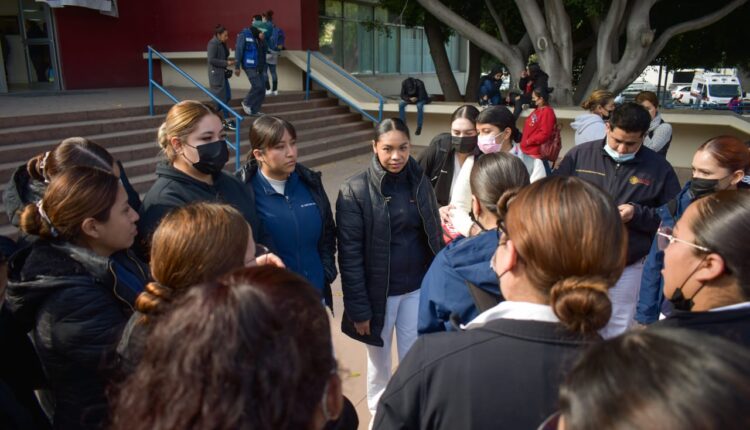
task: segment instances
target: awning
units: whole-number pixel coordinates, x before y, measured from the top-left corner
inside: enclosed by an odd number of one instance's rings
[[[35,0],[38,2],[42,2],[46,3],[53,8],[61,8],[67,6],[78,6],[98,10],[103,14],[115,17],[118,17],[117,4],[117,0]]]

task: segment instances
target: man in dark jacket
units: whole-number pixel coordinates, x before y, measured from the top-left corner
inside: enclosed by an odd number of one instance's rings
[[[417,108],[417,126],[415,134],[420,136],[423,123],[424,105],[429,103],[430,99],[424,85],[423,81],[415,78],[409,77],[402,82],[401,92],[400,94],[401,100],[399,103],[399,117],[406,124],[406,115],[405,110],[407,104],[416,104]]]
[[[260,31],[254,27],[244,28],[238,35],[236,44],[235,55],[237,61],[235,64],[235,75],[239,77],[240,67],[244,70],[250,83],[251,87],[247,94],[241,103],[244,111],[249,115],[254,116],[263,115],[260,111],[261,106],[265,97],[265,90],[262,78],[264,71],[261,66],[265,67],[265,44],[259,41],[259,37]]]
[[[532,63],[528,65],[526,70],[521,73],[521,78],[519,82],[519,87],[522,93],[521,96],[511,97],[511,102],[514,106],[513,115],[515,119],[518,119],[522,111],[522,106],[525,104],[531,104],[533,100],[531,96],[534,88],[542,88],[547,90],[547,92],[551,92],[552,90],[548,85],[549,76],[545,73],[537,63]]]
[[[643,145],[643,140],[651,120],[645,108],[634,103],[627,103],[614,110],[607,126],[607,134],[605,139],[585,143],[577,146],[567,153],[556,172],[557,175],[577,176],[599,186],[608,192],[618,206],[622,220],[628,232],[627,266],[618,282],[609,292],[613,305],[612,316],[609,323],[600,333],[607,339],[622,333],[633,323],[644,261],[648,254],[655,234],[661,220],[657,209],[670,201],[680,190],[679,182],[673,168],[664,158]]]

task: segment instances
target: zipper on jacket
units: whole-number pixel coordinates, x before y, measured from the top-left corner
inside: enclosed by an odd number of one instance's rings
[[[114,281],[113,288],[113,293],[117,299],[118,299],[126,304],[131,310],[131,311],[135,312],[135,310],[133,306],[126,300],[119,295],[116,290],[117,284],[118,284],[118,280],[115,272],[111,265],[114,264],[110,261],[108,264],[108,268],[113,277]]]
[[[378,192],[385,202],[387,218],[388,244],[389,245],[387,263],[387,274],[385,294],[386,308],[387,306],[387,301],[390,285],[390,275],[391,271],[390,260],[391,229],[390,219],[389,202],[391,197],[387,198],[383,195],[382,190],[383,181],[385,177],[385,174],[380,180],[380,186]],[[371,319],[371,336],[372,334],[372,317]]]
[[[291,213],[293,220],[294,220],[297,243],[295,255],[297,262],[297,267],[303,268],[302,267],[300,255],[300,247],[299,240],[300,236],[299,221],[288,196],[286,195],[282,195],[285,200]]]
[[[428,247],[430,248],[433,253],[434,257],[438,252],[434,250],[430,239],[431,237],[427,231],[426,226],[425,219],[420,208],[418,200],[419,191],[424,179],[424,175],[419,180],[414,198],[415,198],[415,202],[420,218],[422,222],[423,230],[425,232],[428,243]]]
[[[146,275],[138,261],[133,257],[131,255],[129,250],[127,250],[126,253],[127,257],[133,262],[140,272],[144,280],[148,281],[148,276]]]

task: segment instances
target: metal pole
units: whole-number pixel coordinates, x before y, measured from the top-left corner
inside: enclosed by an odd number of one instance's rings
[[[235,141],[236,146],[235,163],[235,171],[240,171],[241,146],[240,148],[241,134],[241,129],[240,127],[241,123],[241,119],[237,118],[236,122]]]
[[[307,60],[306,81],[306,87],[305,100],[309,100],[310,96],[310,84],[311,62],[311,52],[309,49],[307,52]]]
[[[154,114],[153,88],[153,67],[152,50],[151,46],[148,46],[148,65],[149,87],[149,115],[153,116]]]

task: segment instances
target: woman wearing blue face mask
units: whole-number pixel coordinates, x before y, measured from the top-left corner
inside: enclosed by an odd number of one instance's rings
[[[198,101],[186,100],[173,106],[169,111],[165,121],[158,130],[158,143],[166,157],[165,161],[157,165],[156,174],[158,178],[144,198],[140,213],[139,231],[140,237],[138,244],[144,252],[148,249],[151,235],[161,219],[168,211],[176,207],[181,207],[193,201],[204,201],[230,204],[241,212],[253,229],[257,231],[257,217],[246,189],[236,178],[222,170],[228,161],[228,151],[226,137],[221,120],[215,111]]]
[[[659,213],[662,219],[662,227],[672,229],[691,203],[697,199],[721,190],[732,190],[744,186],[742,180],[750,169],[750,151],[740,139],[732,136],[718,136],[707,141],[698,148],[692,160],[692,178],[683,188],[674,200],[659,209]],[[662,271],[664,264],[664,252],[657,247],[658,236],[654,241],[644,267],[636,315],[636,320],[642,324],[649,324],[658,320],[660,312],[670,314],[671,306],[664,301]]]
[[[689,206],[674,228],[662,227],[658,234],[660,249],[664,250],[664,293],[675,309],[671,316],[654,325],[679,327],[705,332],[727,338],[745,346],[750,346],[750,258],[750,243],[747,239],[750,234],[750,190],[725,190],[701,198]]]

